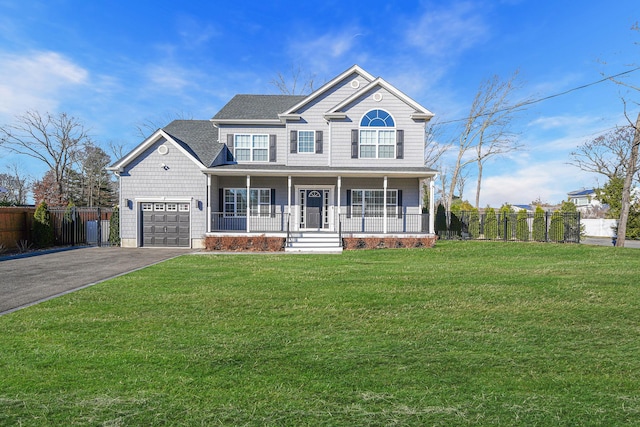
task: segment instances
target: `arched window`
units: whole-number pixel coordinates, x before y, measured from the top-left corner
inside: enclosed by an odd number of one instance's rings
[[[383,110],[377,109],[368,112],[363,116],[360,122],[360,145],[359,150],[360,154],[360,158],[395,158],[396,137],[395,122],[389,113]]]

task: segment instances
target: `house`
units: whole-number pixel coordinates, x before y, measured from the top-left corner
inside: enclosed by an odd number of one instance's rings
[[[376,78],[355,64],[307,96],[273,95],[236,95],[210,120],[177,120],[156,131],[132,151],[108,168],[119,175],[121,236],[122,245],[128,247],[169,246],[202,247],[205,236],[226,235],[257,235],[288,236],[290,242],[314,235],[345,237],[381,236],[420,237],[434,234],[433,216],[423,213],[423,189],[427,182],[433,195],[436,172],[424,166],[425,124],[434,116],[431,112],[381,78]],[[430,197],[429,213],[435,211]]]
[[[601,204],[597,197],[595,189],[592,188],[588,189],[583,188],[583,189],[572,191],[567,193],[568,197],[568,201],[573,203],[576,207],[578,211],[587,212],[593,209],[601,206]]]

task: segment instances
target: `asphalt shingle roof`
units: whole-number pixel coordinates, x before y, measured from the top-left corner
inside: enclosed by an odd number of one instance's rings
[[[235,95],[213,118],[213,120],[232,120],[236,119],[245,120],[255,120],[278,119],[278,114],[282,113],[306,98],[308,96],[302,95]]]
[[[218,142],[218,129],[214,127],[212,122],[208,120],[174,120],[162,129],[167,133],[207,167],[211,166],[213,162],[223,149],[225,145]]]

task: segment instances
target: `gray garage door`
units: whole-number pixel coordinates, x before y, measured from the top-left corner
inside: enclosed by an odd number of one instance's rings
[[[155,203],[141,203],[142,217],[142,238],[143,246],[148,247],[190,247],[190,203],[153,202]]]

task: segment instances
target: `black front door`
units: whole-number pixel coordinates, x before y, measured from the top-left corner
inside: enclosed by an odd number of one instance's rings
[[[306,213],[306,228],[315,228],[317,229],[322,228],[323,208],[323,191],[315,190],[307,190],[306,195],[307,206]]]

